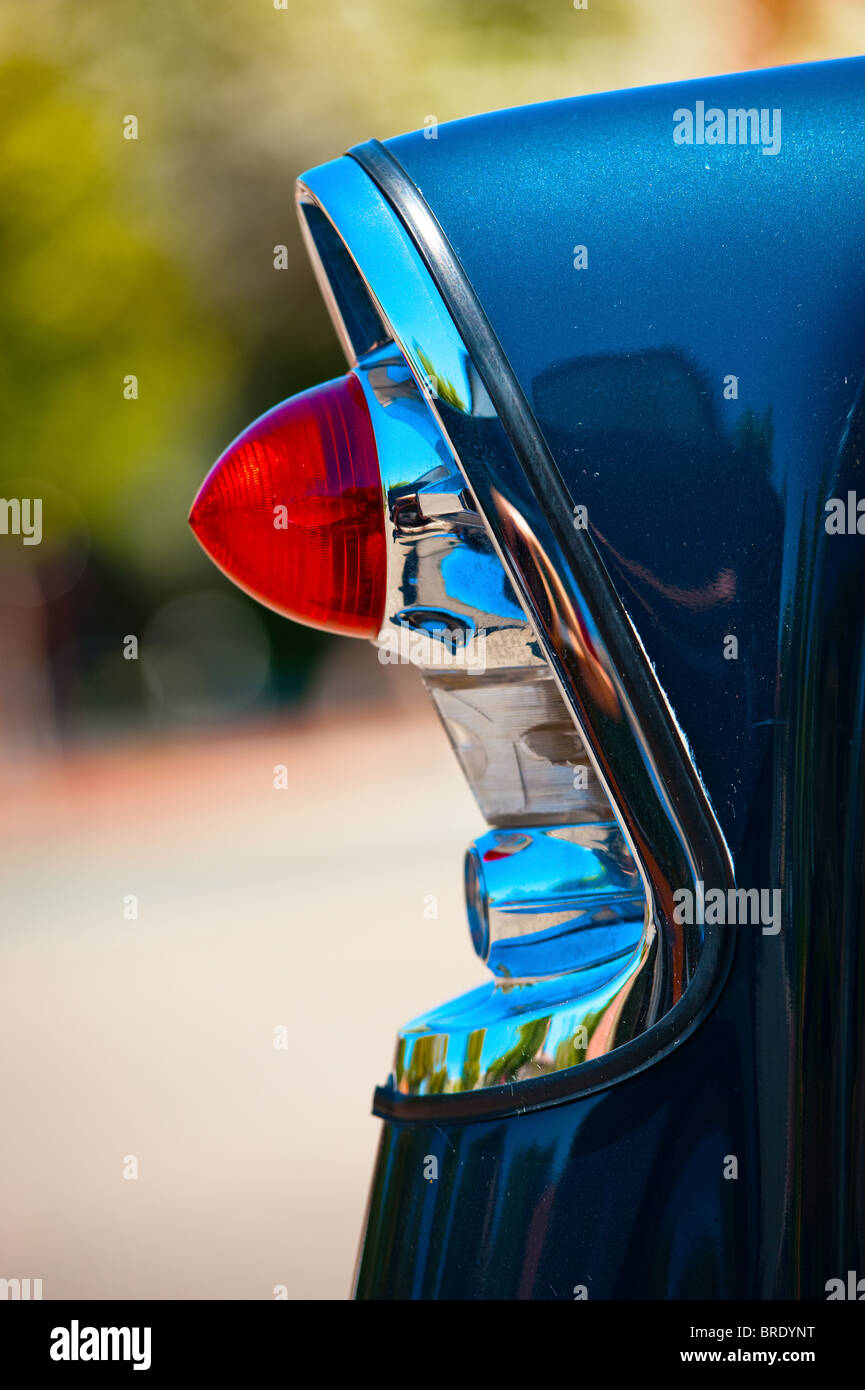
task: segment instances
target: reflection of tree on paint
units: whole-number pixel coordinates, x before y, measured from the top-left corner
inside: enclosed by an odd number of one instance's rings
[[[720,410],[717,385],[679,349],[666,348],[572,359],[540,374],[533,385],[534,405],[546,437],[576,500],[588,508],[589,530],[618,581],[618,590],[652,621],[675,626],[691,642],[706,631],[706,625],[689,623],[691,615],[713,614],[711,650],[717,652],[716,637],[730,620],[740,584],[755,577],[747,571],[749,556],[743,553],[744,507],[760,516],[761,536],[772,535],[779,512],[778,499],[770,483],[773,435],[771,407],[762,413],[748,406]],[[641,525],[632,527],[634,485],[639,488]],[[730,483],[728,488],[707,494],[706,478]],[[765,570],[766,554],[761,554],[757,575]]]
[[[760,473],[768,480],[771,468],[774,431],[771,405],[762,414],[748,407],[731,430],[732,451],[735,457],[743,461],[745,467],[749,468],[755,476]]]
[[[574,501],[587,507],[589,532],[669,694],[678,691],[677,716],[684,728],[706,726],[708,704],[717,727],[725,729],[723,752],[717,747],[701,748],[702,770],[711,779],[710,759],[724,759],[718,773],[733,795],[754,773],[757,763],[746,748],[750,731],[772,716],[771,690],[755,688],[747,677],[747,661],[725,659],[725,638],[736,635],[740,653],[773,649],[777,627],[782,539],[780,500],[772,482],[774,430],[771,407],[722,400],[720,383],[679,348],[667,347],[573,358],[545,370],[533,381],[533,403],[539,422]]]

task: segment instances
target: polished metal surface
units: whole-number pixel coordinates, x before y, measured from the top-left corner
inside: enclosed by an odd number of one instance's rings
[[[617,825],[605,822],[575,826],[536,827],[529,831],[493,829],[476,841],[467,856],[467,898],[477,917],[476,948],[495,976],[510,980],[528,980],[597,965],[635,950],[644,929],[646,904],[638,872]],[[620,930],[623,921],[629,924],[625,938]]]
[[[651,1004],[652,969],[657,944],[639,874],[617,824],[608,822],[575,826],[535,827],[525,831],[493,829],[474,843],[466,858],[466,893],[473,943],[495,977],[495,984],[474,990],[413,1021],[400,1030],[394,1080],[399,1093],[416,1096],[463,1093],[562,1071],[608,1053],[641,1030]]]
[[[418,666],[481,810],[491,825],[602,820],[613,814],[564,701],[449,451],[402,355],[392,345],[365,355],[354,368],[364,390],[377,441],[384,496],[388,541],[387,601],[378,646],[382,662],[409,661]]]
[[[400,1029],[395,1066],[396,1086],[406,1095],[460,1093],[573,1066],[615,1047],[645,1025],[645,1001],[651,995],[654,928],[639,875],[564,702],[438,427],[402,356],[391,344],[361,355],[354,368],[364,390],[379,451],[388,539],[387,603],[378,645],[381,661],[408,660],[419,667],[479,805],[493,829],[467,855],[467,909],[473,937],[483,913],[484,958],[500,983],[451,1002]],[[518,1059],[511,1072],[500,1059]]]
[[[613,814],[557,685],[546,667],[490,669],[479,675],[454,676],[449,672],[425,674],[425,681],[458,759],[486,820],[490,825],[524,827],[549,823],[574,824],[611,818]]]
[[[484,338],[482,313],[474,322],[475,350],[470,354],[416,246],[377,187],[354,160],[344,158],[304,176],[297,187],[301,219],[314,261],[319,259],[309,209],[325,217],[350,254],[352,267],[375,307],[374,319],[400,348],[426,400],[531,623],[531,629],[575,719],[597,780],[609,801],[640,874],[650,907],[646,941],[652,948],[652,989],[634,1017],[637,1036],[628,1041],[617,1031],[618,1057],[585,1068],[578,1084],[588,1087],[628,1073],[662,1054],[692,1027],[720,980],[728,945],[710,927],[680,927],[673,917],[673,893],[698,881],[721,887],[733,882],[729,856],[686,748],[634,630],[615,595],[586,532],[575,529],[568,505],[564,532],[554,504],[561,484],[528,413],[515,430],[512,417],[528,410],[492,340]],[[379,349],[365,337],[353,338],[343,323],[342,335],[353,361]],[[472,296],[451,266],[465,310]],[[464,492],[450,477],[442,490],[449,499]],[[404,475],[412,523],[412,479]],[[434,225],[412,230],[436,240]],[[465,651],[476,638],[465,626]]]
[[[497,981],[472,991],[416,1019],[402,1028],[395,1066],[395,1087],[405,1098],[464,1094],[546,1077],[581,1066],[614,1050],[621,1030],[626,1038],[633,1034],[629,1015],[646,1009],[644,986],[649,977],[652,948],[632,922],[623,922],[611,960],[532,982]]]
[[[447,445],[400,351],[392,343],[361,358],[354,368],[362,386],[376,439],[386,512],[388,576],[384,619],[378,641],[381,661],[411,661],[424,672],[474,673],[494,668],[545,669],[544,660]]]

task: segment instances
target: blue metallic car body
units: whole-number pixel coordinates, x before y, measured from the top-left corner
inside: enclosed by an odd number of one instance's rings
[[[861,1086],[865,999],[862,722],[864,536],[826,534],[826,499],[865,494],[865,253],[865,60],[850,60],[583,98],[481,117],[390,141],[387,148],[423,196],[453,247],[519,379],[574,502],[587,506],[594,539],[685,734],[743,884],[781,887],[785,914],[777,936],[739,928],[732,968],[718,1003],[678,1050],[597,1094],[506,1117],[414,1122],[409,1103],[385,1120],[357,1283],[358,1297],[563,1298],[585,1285],[591,1298],[823,1298],[827,1280],[865,1267],[865,1094]],[[759,145],[675,145],[673,113],[702,101],[706,108],[758,108],[782,112],[782,148],[768,156]],[[418,1182],[425,1154],[439,1158],[439,1181]],[[728,635],[738,638],[738,660],[724,657]],[[738,1179],[722,1176],[730,1155],[738,1160]],[[575,269],[575,247],[586,247],[587,268]],[[738,378],[737,399],[723,393],[730,376]]]

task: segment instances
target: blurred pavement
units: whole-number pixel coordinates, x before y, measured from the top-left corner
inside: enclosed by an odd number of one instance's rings
[[[65,755],[0,781],[0,896],[4,914],[0,939],[0,1105],[1,1275],[44,1280],[44,1298],[270,1298],[281,1283],[291,1298],[344,1298],[349,1288],[379,1127],[369,1113],[372,1089],[390,1070],[397,1024],[485,978],[470,946],[462,903],[462,853],[483,824],[432,711],[420,703],[370,708],[226,736]],[[274,790],[273,768],[286,764],[289,788]],[[124,919],[124,898],[137,895],[139,920]],[[127,1155],[138,1157],[138,1180],[122,1177]],[[288,1029],[288,1050],[274,1049],[274,1028]],[[423,916],[429,894],[438,898],[438,921]]]

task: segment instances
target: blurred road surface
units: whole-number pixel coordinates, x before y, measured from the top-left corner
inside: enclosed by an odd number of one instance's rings
[[[0,1106],[0,1277],[42,1278],[44,1298],[271,1298],[282,1284],[291,1298],[344,1298],[349,1290],[379,1126],[369,1112],[372,1087],[389,1072],[397,1024],[484,979],[465,927],[461,881],[462,851],[483,825],[431,709],[416,704],[338,713],[246,733],[104,749],[3,770],[0,786]],[[287,789],[274,789],[274,767],[287,767]],[[438,900],[438,920],[424,917],[429,894]],[[130,895],[137,899],[138,920],[123,916]],[[124,1178],[130,1155],[137,1159],[138,1179]],[[273,1047],[278,1028],[287,1029],[287,1049]]]

